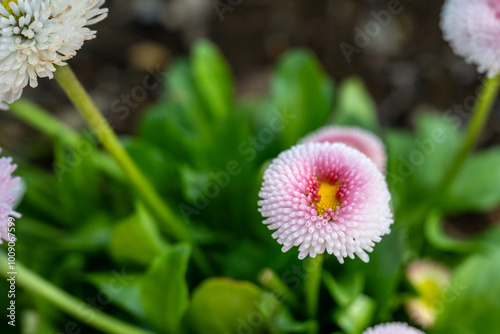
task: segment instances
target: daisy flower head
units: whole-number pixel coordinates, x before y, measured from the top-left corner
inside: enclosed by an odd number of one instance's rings
[[[411,320],[423,328],[429,328],[434,324],[439,310],[438,305],[434,301],[442,299],[450,283],[452,275],[451,269],[440,263],[427,259],[420,259],[410,264],[406,269],[406,276],[409,282],[418,293],[418,297],[414,297],[408,298],[405,302],[405,307]]]
[[[12,206],[14,205],[20,184],[20,177],[13,177],[12,174],[15,170],[17,166],[12,163],[12,158],[4,157],[0,157],[0,244],[2,243],[2,239],[8,242],[8,231],[9,217],[19,217],[19,214],[14,211]]]
[[[372,328],[367,329],[363,334],[426,334],[419,330],[412,327],[405,323],[387,323],[385,324],[381,324],[376,326]]]
[[[444,35],[444,39],[450,43],[453,50],[456,54],[465,58],[467,62],[476,64],[480,73],[486,72],[490,78],[500,73],[500,0],[446,0],[441,15],[441,25]]]
[[[369,132],[356,127],[325,126],[308,135],[301,140],[301,143],[320,142],[318,143],[325,142],[334,143],[338,142],[343,143],[360,151],[369,157],[381,171],[385,171],[387,158],[384,144],[382,142],[377,136]]]
[[[367,262],[369,258],[368,254],[383,235],[390,233],[390,226],[393,222],[393,216],[390,207],[390,195],[384,176],[367,156],[355,149],[340,143],[309,143],[295,146],[279,155],[265,171],[263,183],[260,192],[259,210],[265,218],[264,222],[270,230],[275,230],[272,236],[281,244],[284,253],[295,246],[299,247],[299,258],[303,259],[308,255],[312,257],[327,252],[336,256],[341,264],[346,257],[354,258],[356,254],[361,260]]]
[[[28,84],[32,87],[36,87],[38,83],[38,78],[53,78],[53,73],[56,69],[54,65],[65,66],[65,62],[76,55],[76,51],[81,48],[85,40],[89,40],[95,37],[96,32],[85,27],[103,20],[107,15],[107,9],[100,7],[104,4],[104,0],[1,0],[0,5],[0,109],[2,106],[2,102],[11,103],[20,98],[23,90]]]

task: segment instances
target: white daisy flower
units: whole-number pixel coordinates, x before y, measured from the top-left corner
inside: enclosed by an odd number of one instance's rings
[[[80,49],[85,41],[95,38],[96,32],[85,27],[103,20],[107,15],[108,9],[100,8],[106,0],[1,0],[0,5],[0,109],[5,108],[2,102],[11,103],[20,98],[23,88],[27,86],[36,87],[38,83],[38,78],[53,78],[53,73],[56,69],[54,65],[64,66],[66,61],[76,55],[76,51]]]

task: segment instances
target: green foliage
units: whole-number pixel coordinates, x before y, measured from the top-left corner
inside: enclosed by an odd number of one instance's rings
[[[468,159],[451,188],[444,204],[446,212],[464,212],[493,210],[500,202],[500,168],[495,167],[500,165],[500,148],[494,148],[473,155]]]
[[[436,302],[442,307],[442,311],[438,317],[435,328],[431,333],[447,333],[470,334],[477,333],[492,334],[497,333],[500,326],[500,319],[497,314],[500,314],[500,301],[498,297],[500,294],[500,268],[498,264],[500,260],[500,251],[496,250],[486,254],[477,254],[472,256],[459,266],[458,266],[454,275],[452,283],[442,299]]]
[[[228,332],[231,333],[237,332],[240,328],[249,328],[256,333],[262,333],[265,326],[266,316],[260,308],[264,296],[263,291],[253,284],[249,282],[239,281],[234,281],[223,278],[213,278],[205,281],[194,291],[187,317],[187,321],[190,325],[195,333],[205,333],[209,334],[224,333]]]
[[[342,82],[338,90],[338,96],[336,101],[335,112],[332,116],[333,120],[333,123],[346,126],[356,126],[375,132],[379,130],[378,118],[375,103],[367,91],[361,79],[355,77],[351,77]]]
[[[463,139],[462,131],[440,113],[430,110],[420,110],[415,114],[413,130],[380,129],[375,103],[359,78],[347,78],[336,88],[314,55],[306,50],[292,50],[280,60],[273,75],[269,95],[236,100],[230,67],[213,44],[204,40],[194,46],[189,59],[176,59],[164,75],[165,93],[141,115],[137,135],[121,139],[123,145],[144,174],[187,227],[209,260],[215,277],[203,276],[191,260],[191,247],[185,244],[174,244],[156,226],[161,225],[133,190],[117,164],[86,135],[53,136],[53,170],[42,169],[27,161],[16,159],[27,188],[23,203],[16,209],[24,215],[18,224],[18,260],[44,277],[83,300],[107,290],[118,272],[126,271],[130,279],[112,294],[102,311],[158,333],[260,333],[264,334],[309,333],[334,333],[359,334],[373,324],[391,321],[409,321],[404,305],[406,299],[419,293],[411,288],[404,274],[408,264],[417,259],[430,258],[447,263],[453,272],[452,297],[443,301],[433,333],[486,334],[498,332],[499,292],[500,233],[498,228],[468,240],[458,240],[446,234],[444,223],[451,214],[482,213],[499,207],[500,199],[500,150],[494,147],[472,154],[448,191],[438,188]],[[284,254],[263,222],[256,206],[263,172],[271,160],[309,133],[326,124],[357,126],[382,135],[388,151],[387,180],[391,191],[395,220],[391,233],[377,243],[368,263],[348,259],[341,265],[331,256],[325,256],[318,319],[307,319],[305,312],[307,270],[303,261],[298,261],[296,247]],[[19,291],[19,312],[32,311],[40,320],[38,333],[57,332],[69,319],[44,301]],[[31,322],[23,318],[19,326],[27,332]],[[273,277],[262,278],[261,271]],[[1,323],[0,332],[7,332]]]
[[[272,85],[272,97],[275,107],[283,111],[291,119],[282,133],[282,141],[284,146],[290,146],[296,143],[298,139],[324,124],[332,108],[333,92],[333,85],[320,66],[318,62],[310,52],[302,50],[298,50],[290,53],[283,58],[278,65]]]
[[[190,253],[190,246],[181,244],[168,249],[162,254],[158,255],[148,269],[141,282],[141,301],[146,313],[146,317],[157,330],[161,332],[174,333],[180,333],[180,326],[182,318],[189,305],[188,293],[188,286],[185,279]]]

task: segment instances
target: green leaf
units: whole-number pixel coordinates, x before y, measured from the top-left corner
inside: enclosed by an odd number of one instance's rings
[[[272,94],[274,105],[277,108],[285,115],[284,120],[285,130],[281,133],[282,138],[283,147],[287,148],[295,144],[301,137],[323,125],[332,107],[333,95],[333,84],[324,72],[316,58],[310,52],[303,50],[297,50],[289,53],[280,61],[272,85]]]
[[[450,333],[467,334],[497,334],[500,327],[500,299],[497,297],[500,296],[500,249],[494,251],[486,254],[478,254],[471,257],[457,268],[453,278],[452,283],[445,293],[442,299],[436,301],[436,304],[441,310],[438,315],[435,326],[435,330],[431,331],[431,334],[446,334]]]
[[[439,184],[448,171],[450,165],[459,149],[461,142],[461,133],[440,113],[434,112],[430,112],[426,110],[420,110],[415,118],[416,134],[414,141],[415,148],[404,158],[411,164],[415,171],[416,184],[420,186],[422,193],[427,194],[430,189],[435,189]]]
[[[110,218],[103,214],[99,215],[94,215],[82,223],[79,228],[66,236],[66,237],[54,240],[55,244],[66,250],[90,252],[95,251],[100,251],[106,248],[110,243],[112,232],[112,228],[110,225]]]
[[[366,329],[371,322],[375,312],[376,306],[374,300],[365,295],[359,295],[350,305],[345,308],[340,309],[334,312],[334,317],[338,325],[348,334],[360,334]]]
[[[364,288],[364,277],[360,272],[355,272],[350,275],[346,275],[342,281],[343,282],[337,282],[334,278],[332,274],[327,271],[323,271],[323,281],[335,302],[342,307],[346,307],[352,303],[362,292]]]
[[[170,190],[177,190],[179,186],[177,168],[177,162],[171,155],[157,147],[153,143],[137,138],[128,138],[123,140],[122,141],[124,146],[142,172],[147,176],[149,180],[158,190],[162,192]]]
[[[186,165],[180,168],[180,173],[182,185],[183,194],[185,199],[191,202],[199,201],[203,203],[208,200],[204,194],[205,188],[210,182],[210,178],[207,172],[203,172],[195,170],[190,167]]]
[[[102,293],[106,293],[106,297],[114,304],[133,315],[138,319],[144,319],[145,315],[145,312],[140,299],[140,277],[135,275],[131,275],[127,273],[117,271],[113,271],[113,273],[94,273],[87,275],[87,279]]]
[[[279,307],[275,315],[270,319],[269,327],[270,333],[275,334],[300,333],[317,333],[317,329],[318,325],[316,321],[312,320],[301,322],[294,319],[288,311],[284,307]]]
[[[97,148],[91,141],[86,140],[76,143],[66,141],[62,138],[56,141],[55,150],[55,161],[52,166],[55,174],[59,182],[57,192],[60,197],[60,201],[62,204],[76,220],[71,221],[75,223],[89,217],[90,211],[86,208],[93,207],[99,207],[102,202],[100,188],[100,174],[96,167],[92,162],[91,156]]]
[[[500,204],[500,167],[500,148],[494,148],[489,150],[475,154],[468,159],[452,184],[444,206],[447,212],[458,212],[483,211],[490,210],[496,207]]]
[[[341,125],[354,126],[360,127],[375,132],[379,130],[379,126],[377,112],[375,103],[366,88],[362,80],[356,77],[351,77],[342,82],[338,90],[337,101],[333,118],[334,123]]]
[[[190,253],[190,246],[186,244],[179,244],[170,248],[161,255],[157,257],[148,270],[141,283],[141,297],[142,303],[146,312],[146,317],[150,322],[158,331],[168,333],[181,333],[181,320],[189,305],[188,292],[188,286],[185,279]]]
[[[202,41],[195,44],[192,53],[191,61],[194,80],[199,93],[208,107],[214,120],[223,120],[228,116],[233,105],[233,84],[231,74],[227,64],[214,44],[208,41]]]
[[[122,221],[114,227],[110,247],[111,256],[118,261],[131,261],[139,264],[146,265],[150,263],[154,258],[162,253],[167,246],[161,238],[153,217],[149,213],[142,203],[138,203],[134,214]]]
[[[448,236],[444,233],[443,228],[441,222],[441,215],[435,212],[431,212],[428,216],[425,222],[425,233],[428,241],[432,245],[438,249],[446,251],[466,252],[474,250],[475,245],[473,242],[463,241],[456,240]]]
[[[206,280],[194,291],[190,307],[188,311],[186,321],[195,333],[211,334],[230,333],[236,333],[245,331],[255,333],[262,333],[265,326],[266,319],[266,315],[260,308],[263,296],[263,291],[252,283],[244,281],[237,281],[221,278],[211,278]]]

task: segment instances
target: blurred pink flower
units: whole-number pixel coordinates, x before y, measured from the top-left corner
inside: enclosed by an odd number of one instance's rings
[[[411,320],[423,328],[430,328],[434,323],[437,316],[439,302],[443,297],[450,283],[452,274],[451,269],[440,263],[426,259],[422,259],[411,263],[406,269],[406,275],[410,283],[418,293],[418,296],[409,298],[405,302],[405,307]]]
[[[19,188],[20,178],[16,177],[12,177],[12,174],[15,170],[17,166],[12,164],[12,158],[2,157],[0,159],[0,244],[2,243],[2,239],[8,242],[8,229],[9,217],[19,217],[19,214],[14,211],[12,207],[15,201],[15,197],[17,194]]]
[[[380,171],[385,172],[387,159],[386,155],[385,146],[379,138],[370,132],[354,127],[326,126],[310,134],[302,139],[300,143],[323,142],[335,143],[338,142],[343,143],[360,151],[369,157],[376,165]]]
[[[283,253],[295,246],[299,246],[299,258],[303,259],[308,255],[312,257],[325,252],[335,255],[342,264],[346,256],[352,258],[356,255],[362,260],[366,262],[370,259],[366,252],[370,252],[383,235],[390,233],[390,226],[393,222],[393,216],[390,207],[390,195],[384,176],[369,158],[357,150],[340,143],[310,143],[295,146],[279,155],[270,165],[264,175],[264,180],[260,193],[259,210],[266,219],[264,223],[272,230],[276,230],[272,235],[282,246]]]
[[[500,73],[500,1],[496,0],[446,0],[441,15],[441,25],[444,35],[444,39],[450,43],[455,53],[465,58],[467,62],[476,64],[480,73],[486,72],[490,78]]]
[[[385,324],[381,324],[371,328],[367,329],[363,334],[423,334],[425,333],[412,327],[405,323],[387,323]]]

